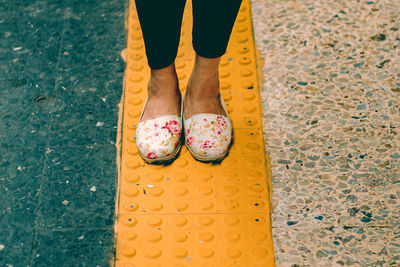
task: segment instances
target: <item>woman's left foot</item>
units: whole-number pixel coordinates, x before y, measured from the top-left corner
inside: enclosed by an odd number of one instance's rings
[[[193,156],[197,159],[203,161],[217,161],[222,159],[227,154],[232,137],[232,126],[223,102],[222,97],[219,92],[219,81],[218,72],[212,73],[202,72],[196,72],[195,68],[187,87],[187,91],[184,97],[183,102],[184,107],[183,111],[183,115],[186,145]]]

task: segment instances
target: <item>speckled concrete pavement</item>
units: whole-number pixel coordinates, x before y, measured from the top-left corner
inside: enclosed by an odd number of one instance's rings
[[[257,45],[265,59],[264,74],[264,85],[262,89],[264,116],[264,133],[272,163],[273,181],[273,205],[272,224],[277,266],[399,266],[400,262],[400,107],[400,0],[373,1],[359,0],[315,1],[253,0],[252,12]]]

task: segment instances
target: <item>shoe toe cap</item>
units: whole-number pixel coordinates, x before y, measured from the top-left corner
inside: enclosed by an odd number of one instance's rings
[[[211,159],[220,157],[224,155],[229,147],[232,137],[232,127],[229,118],[223,116],[203,114],[205,115],[194,116],[185,121],[186,135],[186,144],[190,149],[194,153],[201,156],[210,158]]]
[[[139,151],[142,156],[148,159],[156,159],[166,157],[172,154],[177,148],[180,142],[181,134],[181,126],[179,122],[175,120],[171,124],[171,120],[162,120],[164,121],[159,120],[147,121],[144,123],[139,124],[136,134],[136,144]]]

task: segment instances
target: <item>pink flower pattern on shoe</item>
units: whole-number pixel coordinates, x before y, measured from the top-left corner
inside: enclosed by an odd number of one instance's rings
[[[163,129],[168,129],[168,131],[172,134],[180,134],[182,129],[181,124],[176,120],[170,120],[172,121],[167,121],[163,127],[160,128]]]
[[[182,132],[182,127],[181,118],[175,115],[164,115],[166,116],[161,116],[154,119],[146,120],[139,123],[136,130],[136,144],[141,155],[145,158],[150,159],[154,159],[166,157],[174,152],[177,148],[180,143],[181,136]]]
[[[186,145],[194,153],[198,155],[213,158],[217,158],[223,155],[229,147],[232,137],[232,127],[230,119],[226,116],[208,113],[203,113],[201,114],[197,114],[184,121]]]

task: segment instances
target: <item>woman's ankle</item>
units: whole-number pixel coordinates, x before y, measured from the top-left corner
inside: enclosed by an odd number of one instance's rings
[[[174,63],[169,66],[165,68],[161,69],[152,69],[151,74],[148,85],[148,93],[149,97],[157,96],[161,96],[174,95],[179,94],[179,84],[177,75]]]

